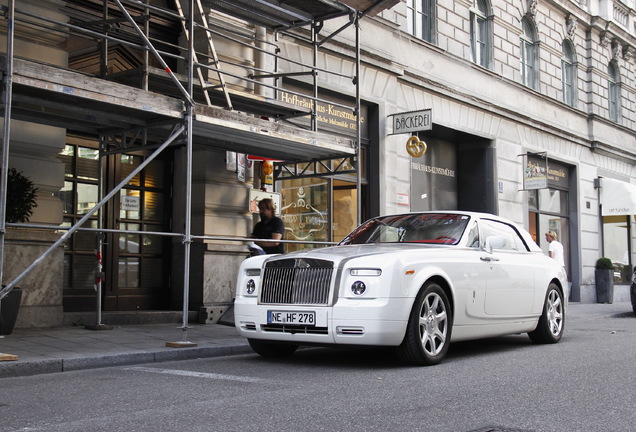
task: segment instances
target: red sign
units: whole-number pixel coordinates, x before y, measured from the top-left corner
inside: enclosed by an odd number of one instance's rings
[[[267,161],[278,162],[282,162],[284,161],[272,158],[264,157],[261,156],[247,155],[247,159],[253,161]]]

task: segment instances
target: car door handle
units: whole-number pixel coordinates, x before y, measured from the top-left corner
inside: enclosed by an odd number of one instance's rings
[[[499,261],[499,259],[494,257],[485,256],[481,256],[483,257],[480,257],[480,260],[488,262],[492,262]]]

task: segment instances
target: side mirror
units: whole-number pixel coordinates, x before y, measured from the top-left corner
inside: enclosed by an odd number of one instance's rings
[[[485,248],[485,252],[492,253],[493,249],[502,249],[505,247],[506,243],[506,238],[503,236],[490,236],[486,238],[484,250]]]

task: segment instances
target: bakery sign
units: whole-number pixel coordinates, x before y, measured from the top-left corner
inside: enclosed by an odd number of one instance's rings
[[[409,133],[423,131],[432,129],[432,109],[423,109],[425,110],[413,111],[393,114],[389,116],[393,118],[393,130],[392,134],[396,134]]]

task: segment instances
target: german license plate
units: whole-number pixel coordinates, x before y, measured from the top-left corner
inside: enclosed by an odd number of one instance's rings
[[[267,324],[288,324],[310,326],[316,326],[316,313],[313,311],[284,311],[268,310],[267,315]]]

